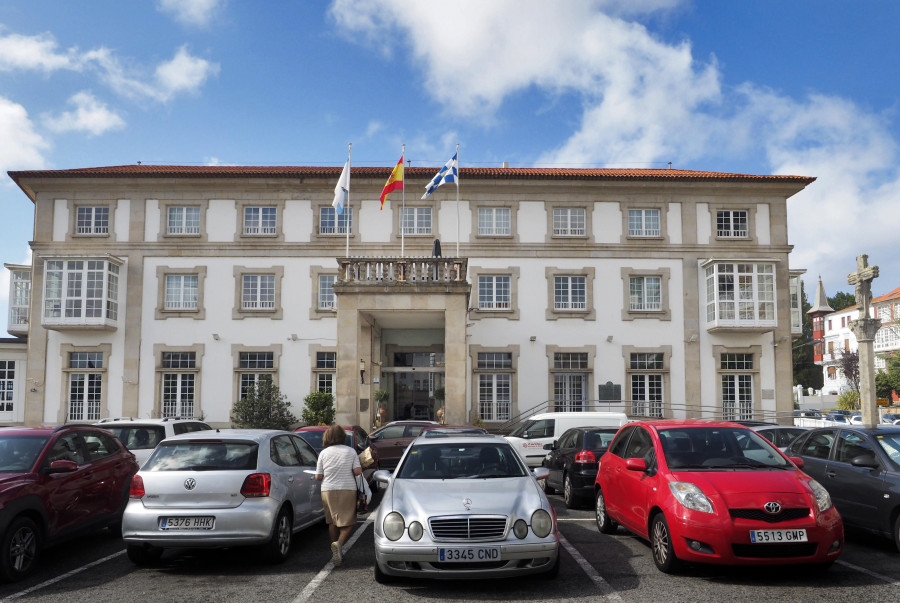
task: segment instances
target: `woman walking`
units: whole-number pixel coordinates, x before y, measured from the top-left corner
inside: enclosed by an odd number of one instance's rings
[[[356,522],[357,476],[361,475],[362,470],[357,453],[346,444],[347,436],[343,427],[334,423],[323,434],[323,449],[318,458],[315,478],[322,482],[321,493],[326,520],[331,540],[332,561],[335,566],[342,564],[342,547],[349,538]]]

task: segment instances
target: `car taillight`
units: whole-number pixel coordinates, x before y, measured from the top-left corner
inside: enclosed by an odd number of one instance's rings
[[[240,491],[241,495],[248,498],[253,497],[266,497],[270,495],[271,477],[269,473],[255,473],[246,477]]]
[[[574,460],[577,463],[592,463],[596,462],[596,458],[593,452],[588,450],[582,450],[575,455]]]
[[[145,490],[143,481],[141,475],[134,475],[131,482],[129,493],[129,498],[134,499],[138,499],[142,498],[145,494]]]

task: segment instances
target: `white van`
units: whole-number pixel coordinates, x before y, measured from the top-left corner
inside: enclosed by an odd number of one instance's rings
[[[551,443],[562,435],[568,428],[586,426],[620,427],[630,421],[625,413],[615,412],[589,412],[552,412],[536,414],[528,418],[518,427],[505,437],[530,467],[539,467],[547,453],[543,445]]]

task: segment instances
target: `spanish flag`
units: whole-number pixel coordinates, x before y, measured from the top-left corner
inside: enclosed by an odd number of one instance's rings
[[[402,156],[392,171],[384,187],[380,197],[381,204],[381,208],[383,211],[384,202],[387,195],[391,192],[397,190],[403,190],[403,156]]]

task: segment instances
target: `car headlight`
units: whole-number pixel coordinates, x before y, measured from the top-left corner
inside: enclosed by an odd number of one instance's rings
[[[519,519],[514,523],[513,530],[515,536],[520,539],[524,539],[527,535],[528,529],[528,525],[523,519]]]
[[[532,514],[531,521],[531,527],[536,536],[542,538],[547,536],[552,532],[553,522],[549,513],[543,509],[539,509]]]
[[[832,502],[829,494],[825,488],[815,480],[810,480],[808,483],[815,496],[819,511],[823,512],[832,507]]]
[[[415,521],[410,524],[408,528],[408,532],[410,537],[413,541],[418,541],[423,537],[424,531],[422,524],[417,521]]]
[[[390,512],[385,518],[383,524],[384,535],[391,541],[396,541],[403,535],[405,528],[405,523],[402,515],[396,512]]]
[[[678,502],[687,508],[697,511],[709,513],[714,512],[711,503],[699,487],[691,482],[669,482],[669,487],[672,493]]]

